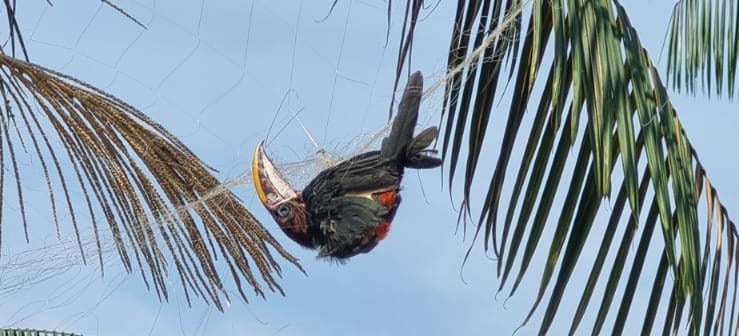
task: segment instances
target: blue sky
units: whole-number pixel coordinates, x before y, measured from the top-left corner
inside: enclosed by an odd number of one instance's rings
[[[196,153],[221,172],[218,176],[227,180],[248,173],[252,152],[277,114],[268,149],[283,163],[312,157],[316,150],[293,117],[296,113],[320,146],[341,154],[384,125],[392,88],[401,6],[397,1],[389,45],[385,40],[385,3],[369,1],[340,1],[326,21],[316,22],[326,15],[332,1],[137,1],[116,2],[148,27],[145,31],[97,1],[46,4],[42,1],[20,4],[20,25],[24,27],[32,61],[92,83],[138,107],[177,135]],[[32,236],[37,237],[30,245],[17,241],[22,232],[7,198],[3,230],[3,251],[0,270],[0,326],[60,329],[87,335],[175,334],[322,335],[458,335],[511,334],[523,320],[536,292],[542,264],[541,254],[517,296],[505,301],[505,292],[496,297],[495,261],[484,255],[481,244],[475,247],[467,264],[461,267],[473,231],[457,232],[456,197],[451,201],[440,171],[408,172],[403,187],[403,202],[389,237],[370,254],[357,257],[344,266],[315,260],[313,251],[303,250],[282,236],[254,195],[251,185],[239,185],[233,189],[289,250],[301,259],[309,277],[288,266],[281,284],[288,295],[269,294],[266,300],[251,296],[249,305],[237,300],[224,314],[197,301],[189,309],[177,289],[169,303],[160,303],[136,274],[125,275],[115,254],[106,255],[110,263],[102,280],[95,265],[81,266],[74,245],[51,246],[42,252],[19,253],[55,242],[42,183],[28,185],[32,210]],[[673,101],[703,162],[729,209],[739,202],[739,183],[734,175],[739,166],[736,156],[724,157],[726,146],[739,140],[734,127],[739,121],[729,102],[673,94]],[[443,2],[418,25],[412,68],[425,72],[427,86],[441,78],[445,67],[449,28],[454,10],[452,2]],[[657,61],[666,29],[672,4],[658,1],[624,1],[626,7],[652,57]],[[29,288],[2,292],[3,285],[40,270],[42,274],[63,274]],[[438,123],[441,97],[439,93],[430,96],[422,107],[420,121],[425,127]],[[541,309],[519,335],[534,334],[543,313]],[[564,318],[551,329],[554,335],[566,332],[570,318]],[[29,262],[11,270],[4,268],[14,256]],[[561,317],[572,310],[573,299],[560,306]],[[491,155],[480,165],[492,170],[495,158]],[[485,185],[476,186],[476,199],[483,200]],[[491,134],[488,146],[497,146],[499,135]],[[30,156],[23,163],[32,168],[39,165]],[[636,307],[647,302],[646,296],[637,297]],[[590,245],[584,256],[594,255],[596,248]],[[178,288],[178,279],[170,277],[171,288]],[[586,276],[589,270],[580,268],[575,276]],[[72,234],[70,226],[63,233]]]

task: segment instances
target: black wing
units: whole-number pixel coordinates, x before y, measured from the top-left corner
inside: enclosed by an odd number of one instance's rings
[[[307,205],[311,207],[311,201],[317,204],[327,201],[327,199],[348,194],[356,194],[393,187],[398,185],[402,176],[402,169],[394,158],[390,159],[381,157],[380,151],[372,151],[358,155],[335,166],[322,171],[314,178],[302,192]]]

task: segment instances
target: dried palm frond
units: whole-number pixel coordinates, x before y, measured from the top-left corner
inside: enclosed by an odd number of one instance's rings
[[[0,190],[4,190],[6,163],[14,176],[21,215],[28,240],[28,227],[18,160],[18,144],[31,146],[29,151],[37,156],[46,181],[54,220],[58,231],[60,226],[57,207],[62,204],[67,208],[80,244],[80,253],[84,255],[79,239],[80,207],[89,214],[98,245],[98,260],[103,268],[99,234],[100,208],[111,231],[119,254],[127,271],[131,272],[136,264],[147,284],[151,281],[160,299],[168,299],[168,292],[165,279],[173,262],[189,303],[191,292],[222,310],[224,298],[230,300],[214,260],[220,256],[228,266],[233,280],[243,299],[242,280],[246,280],[258,296],[263,294],[263,283],[272,291],[282,291],[275,278],[282,270],[272,254],[271,249],[299,268],[298,261],[285,250],[230,191],[219,188],[221,182],[212,175],[211,170],[182,143],[160,125],[130,105],[81,81],[37,65],[0,54],[0,92],[4,101],[0,110]],[[84,197],[84,204],[74,204],[70,195],[72,182],[78,185]],[[71,163],[74,173],[64,173],[65,162]],[[254,266],[262,277],[260,282],[255,274]]]

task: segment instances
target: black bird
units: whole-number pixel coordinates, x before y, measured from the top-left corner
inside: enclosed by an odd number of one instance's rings
[[[440,166],[443,160],[433,155],[437,152],[428,148],[438,135],[438,129],[434,127],[427,128],[414,137],[423,86],[423,78],[420,72],[415,72],[409,79],[390,133],[382,142],[381,149],[360,154],[322,171],[300,192],[292,188],[265,153],[263,141],[258,145],[254,154],[252,166],[253,180],[259,198],[287,236],[302,246],[312,249],[319,249],[319,257],[343,259],[371,251],[387,234],[401,200],[399,190],[405,168],[428,169]]]

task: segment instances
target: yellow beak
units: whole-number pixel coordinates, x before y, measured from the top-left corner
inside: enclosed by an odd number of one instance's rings
[[[253,181],[257,195],[264,206],[271,210],[281,203],[293,199],[297,199],[298,196],[296,192],[275,166],[264,150],[264,141],[261,141],[254,152],[252,164],[252,175]]]

